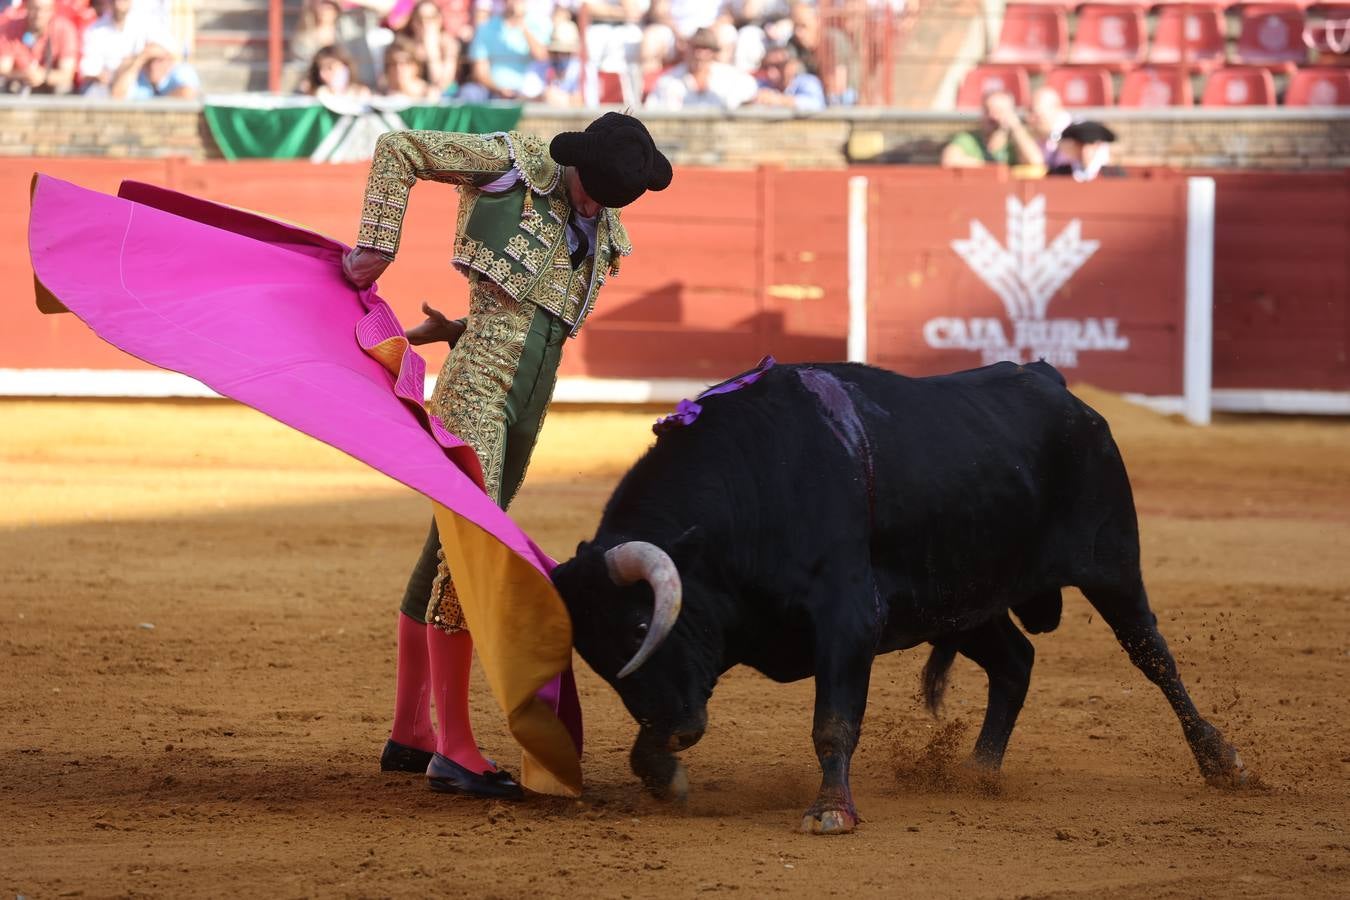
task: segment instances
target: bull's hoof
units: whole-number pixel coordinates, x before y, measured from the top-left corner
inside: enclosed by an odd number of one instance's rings
[[[803,818],[799,829],[802,833],[818,835],[831,835],[846,834],[854,831],[859,821],[856,811],[841,809],[830,809],[819,811],[808,810]]]
[[[1213,787],[1225,789],[1238,789],[1257,786],[1258,781],[1254,773],[1247,769],[1236,749],[1226,745],[1220,759],[1202,768],[1202,772],[1207,783]]]
[[[689,794],[689,781],[686,768],[677,759],[674,771],[668,783],[662,786],[651,786],[651,793],[659,799],[679,803],[687,802]]]

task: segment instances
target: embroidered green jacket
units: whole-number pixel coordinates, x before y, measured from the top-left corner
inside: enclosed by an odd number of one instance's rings
[[[514,132],[483,135],[428,131],[403,131],[384,134],[377,143],[367,184],[357,244],[394,257],[399,245],[404,214],[411,189],[419,179],[456,184],[461,195],[456,225],[453,264],[471,278],[488,277],[516,300],[532,302],[563,319],[574,337],[594,306],[596,294],[608,276],[619,274],[620,258],[631,253],[631,245],[616,210],[604,209],[597,224],[594,252],[574,268],[565,235],[571,209],[560,165],[553,161],[542,138]],[[521,178],[511,190],[490,194],[480,189],[514,168]]]

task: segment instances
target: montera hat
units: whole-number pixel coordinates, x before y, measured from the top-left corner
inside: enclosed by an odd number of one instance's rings
[[[550,154],[558,164],[575,167],[585,190],[597,203],[610,208],[624,207],[637,199],[647,190],[661,191],[670,185],[673,175],[670,162],[658,149],[644,125],[634,117],[612,111],[595,120],[582,132],[563,132],[551,141]]]
[[[1061,140],[1072,140],[1082,144],[1099,143],[1113,143],[1116,139],[1115,133],[1105,125],[1094,121],[1085,121],[1071,124],[1065,128],[1061,134]]]

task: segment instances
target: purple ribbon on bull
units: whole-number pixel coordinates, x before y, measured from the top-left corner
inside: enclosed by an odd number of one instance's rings
[[[682,399],[677,405],[675,412],[658,420],[653,426],[653,432],[659,435],[692,424],[702,412],[702,405],[698,402],[713,396],[733,392],[756,382],[777,362],[771,355],[765,355],[755,368],[733,378],[713,386],[700,393],[694,400]]]

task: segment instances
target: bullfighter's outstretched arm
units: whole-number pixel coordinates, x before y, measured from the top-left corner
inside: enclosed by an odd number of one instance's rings
[[[512,169],[514,156],[509,136],[505,134],[485,135],[430,131],[397,131],[382,135],[376,145],[366,187],[356,246],[377,251],[389,259],[396,255],[400,241],[404,214],[412,188],[419,179],[480,188]]]

